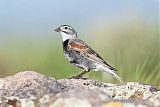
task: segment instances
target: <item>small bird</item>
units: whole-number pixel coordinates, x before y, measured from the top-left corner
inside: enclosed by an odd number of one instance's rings
[[[62,25],[56,29],[54,30],[62,35],[63,43],[62,41],[64,53],[65,58],[72,64],[76,66],[85,70],[85,71],[74,77],[72,77],[77,79],[81,78],[87,73],[92,70],[93,71],[103,71],[108,73],[112,75],[121,82],[123,83],[122,79],[116,74],[116,72],[117,70],[105,62],[99,54],[95,51],[88,45],[83,41],[78,38],[77,33],[74,29],[74,28],[68,25]]]

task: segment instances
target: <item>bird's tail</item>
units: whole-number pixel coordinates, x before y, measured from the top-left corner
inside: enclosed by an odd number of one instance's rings
[[[123,81],[116,73],[116,71],[112,70],[109,68],[105,66],[101,65],[98,67],[99,69],[106,72],[112,75],[113,76],[122,83],[123,83]]]

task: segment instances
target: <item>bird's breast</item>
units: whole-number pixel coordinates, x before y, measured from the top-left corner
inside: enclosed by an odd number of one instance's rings
[[[68,39],[64,41],[63,42],[63,47],[64,51],[67,51],[67,47],[69,42],[69,39]]]

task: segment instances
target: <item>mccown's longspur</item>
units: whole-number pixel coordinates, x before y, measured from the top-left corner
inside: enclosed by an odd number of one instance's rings
[[[116,69],[111,66],[105,62],[99,54],[95,51],[88,45],[83,41],[78,38],[77,33],[74,29],[74,28],[68,25],[62,25],[56,29],[54,30],[57,32],[61,33],[63,41],[63,48],[65,57],[67,58],[70,63],[85,70],[85,71],[78,75],[73,78],[81,78],[88,72],[92,70],[95,71],[104,71],[112,75],[120,81],[123,82],[121,78],[116,74]]]

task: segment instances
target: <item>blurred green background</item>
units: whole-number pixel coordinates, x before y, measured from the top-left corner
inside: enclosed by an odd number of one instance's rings
[[[18,72],[28,70],[33,70],[55,78],[57,79],[70,77],[81,72],[82,70],[71,65],[64,59],[62,47],[62,39],[60,35],[53,30],[63,24],[68,24],[72,26],[77,30],[79,37],[90,45],[110,64],[118,69],[118,73],[126,82],[133,81],[138,81],[155,85],[160,87],[160,62],[159,58],[160,52],[159,48],[160,44],[159,32],[159,9],[158,11],[159,0],[106,0],[101,1],[95,0],[81,0],[77,1],[73,0],[35,0],[31,1],[27,0],[2,0],[0,3],[0,77],[16,74]],[[91,79],[101,80],[107,82],[117,83],[118,81],[108,74],[101,72],[90,72],[87,76]]]

